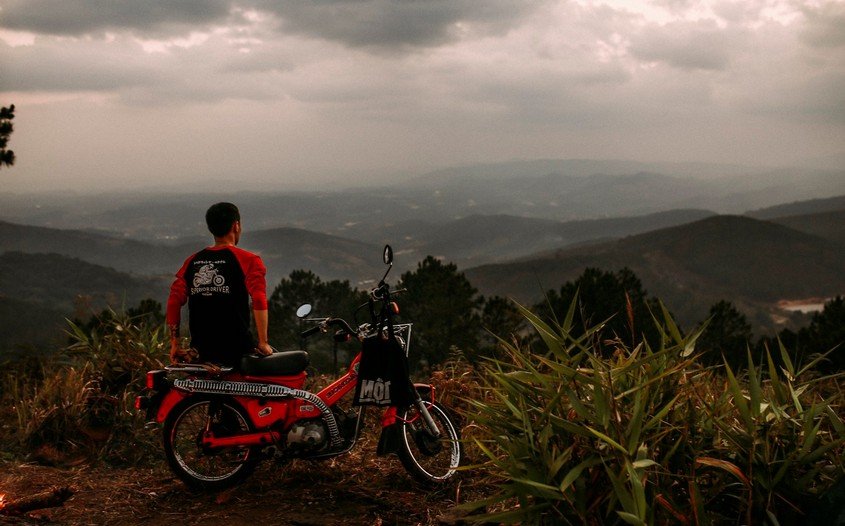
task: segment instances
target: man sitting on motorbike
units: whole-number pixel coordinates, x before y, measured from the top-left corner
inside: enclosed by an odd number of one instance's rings
[[[171,345],[170,358],[173,363],[184,360],[186,352],[181,349],[179,338],[181,308],[187,301],[188,305],[191,347],[197,350],[201,361],[231,366],[237,365],[242,355],[252,352],[267,356],[273,352],[267,337],[268,317],[265,275],[267,270],[259,256],[237,247],[242,230],[238,208],[232,203],[217,203],[209,208],[206,214],[206,222],[215,244],[187,257],[171,286],[167,307],[166,320],[170,330]],[[250,330],[250,298],[258,339],[256,343]]]

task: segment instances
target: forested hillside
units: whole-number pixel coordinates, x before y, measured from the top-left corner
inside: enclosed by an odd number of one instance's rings
[[[538,301],[545,290],[576,277],[586,266],[614,270],[628,267],[638,275],[649,292],[663,299],[686,327],[704,319],[710,305],[727,297],[748,311],[756,325],[773,325],[771,315],[778,300],[833,296],[845,292],[845,275],[841,270],[845,247],[830,241],[776,224],[738,216],[717,216],[689,224],[599,244],[562,250],[544,255],[499,265],[489,265],[468,269],[466,275],[484,293],[513,297],[525,301]]]
[[[85,319],[109,306],[119,309],[136,305],[144,298],[166,299],[168,279],[135,276],[73,258],[56,254],[27,254],[19,252],[0,253],[0,335],[0,356],[21,347],[60,347],[66,339],[62,333],[68,328],[65,319],[79,318]]]

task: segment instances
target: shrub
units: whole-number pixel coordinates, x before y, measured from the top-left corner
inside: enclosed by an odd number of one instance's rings
[[[486,471],[497,487],[492,497],[464,506],[469,510],[487,509],[478,521],[531,524],[660,524],[681,522],[690,524],[795,521],[810,501],[842,474],[845,428],[840,417],[842,401],[835,378],[813,378],[811,367],[777,370],[769,356],[769,367],[762,371],[750,363],[747,376],[737,378],[731,369],[706,368],[697,363],[693,348],[700,331],[684,337],[665,309],[655,324],[660,334],[660,348],[652,348],[647,341],[632,349],[620,340],[600,341],[601,323],[573,336],[574,300],[562,322],[548,324],[527,309],[521,309],[542,340],[541,352],[502,341],[508,358],[488,361],[483,374],[486,397],[473,401],[474,419],[483,430],[475,440],[486,455]]]
[[[85,458],[101,458],[114,463],[136,463],[155,447],[150,436],[143,433],[143,415],[138,415],[134,409],[134,396],[141,389],[147,370],[162,367],[168,348],[165,328],[144,314],[134,315],[110,310],[98,318],[98,322],[87,327],[71,322],[68,333],[73,341],[63,352],[39,364],[37,375],[9,373],[3,381],[2,395],[13,408],[13,416],[17,421],[16,444],[21,451],[30,453],[34,458],[51,463],[64,463]]]

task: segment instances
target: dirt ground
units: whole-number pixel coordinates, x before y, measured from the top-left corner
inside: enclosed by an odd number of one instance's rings
[[[454,506],[466,496],[465,483],[460,480],[436,491],[426,490],[413,482],[395,458],[377,459],[372,453],[357,453],[321,462],[295,461],[282,467],[270,460],[263,462],[252,476],[240,485],[220,493],[193,493],[169,472],[164,461],[154,467],[121,469],[90,465],[62,468],[15,462],[0,462],[0,494],[5,494],[8,501],[57,487],[69,486],[75,493],[63,506],[33,512],[27,519],[48,524],[77,525],[229,525],[254,524],[269,525],[423,525],[456,524]]]

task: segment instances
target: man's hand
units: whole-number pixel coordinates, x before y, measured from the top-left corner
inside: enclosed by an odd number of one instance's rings
[[[267,342],[263,342],[258,344],[254,351],[260,355],[267,356],[271,355],[273,352],[273,348]]]
[[[172,364],[176,364],[179,363],[180,359],[183,354],[181,347],[177,339],[171,340],[170,359]]]

